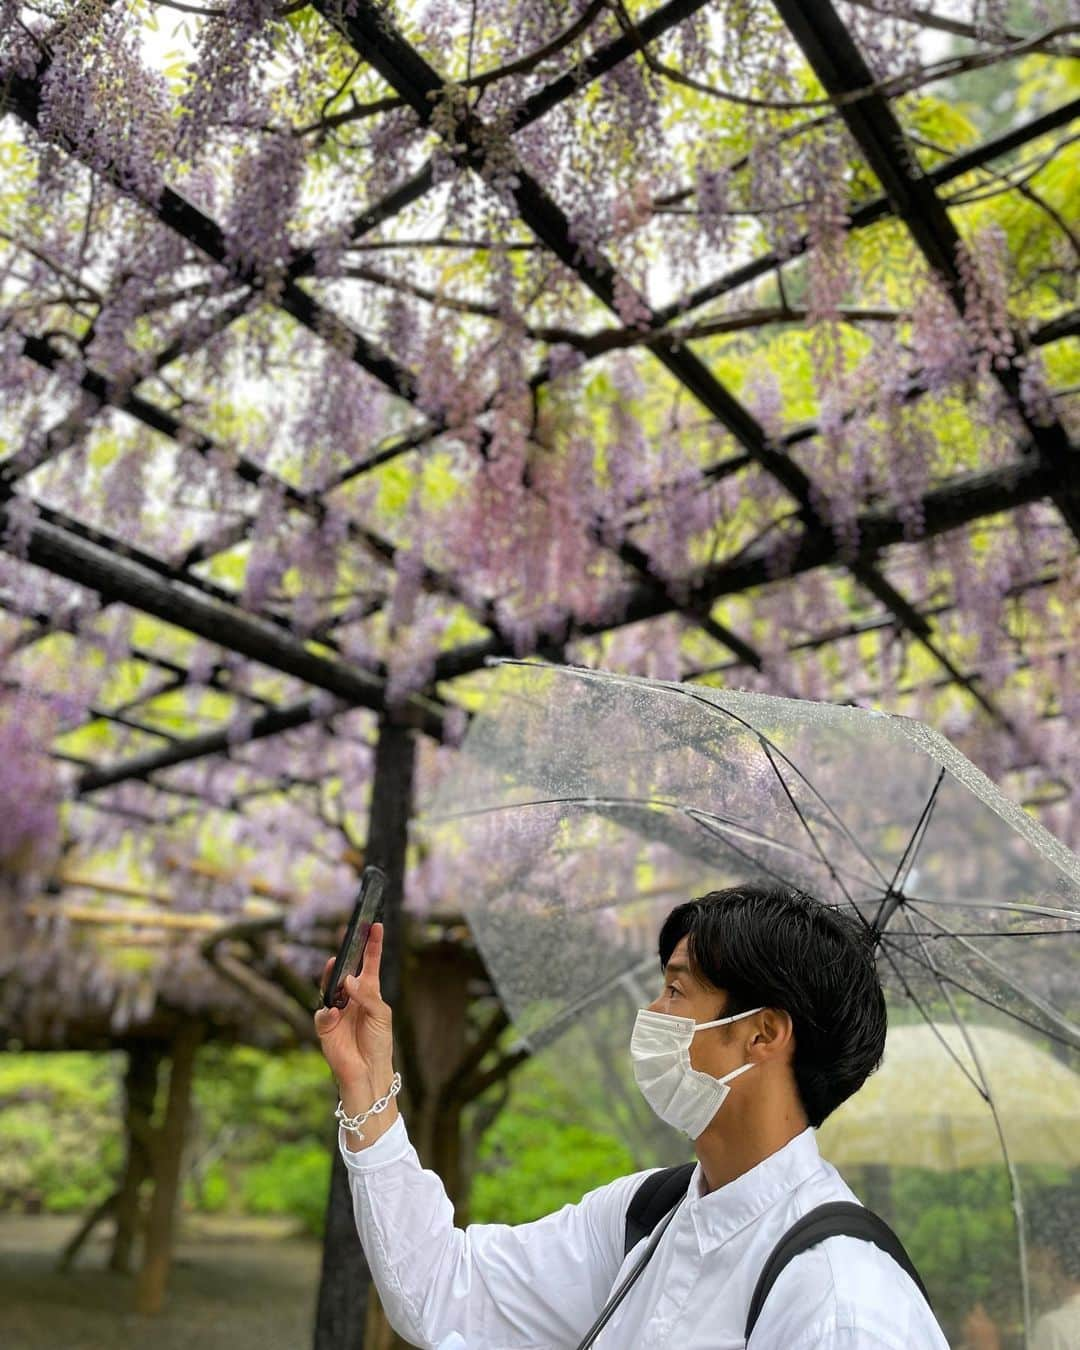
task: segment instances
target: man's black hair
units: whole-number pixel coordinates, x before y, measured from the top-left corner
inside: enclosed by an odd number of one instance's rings
[[[805,892],[782,885],[753,882],[709,893],[674,908],[658,936],[661,967],[665,967],[679,941],[686,937],[691,965],[699,977],[728,995],[723,1016],[761,1006],[784,1010],[791,1016],[794,1032],[793,1072],[801,1102],[811,1124],[816,1127],[839,1105],[854,1093],[881,1061],[886,1035],[886,1009],[869,930],[854,916],[820,902]]]

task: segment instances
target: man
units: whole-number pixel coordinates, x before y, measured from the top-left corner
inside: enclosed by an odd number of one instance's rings
[[[748,1343],[742,1333],[758,1275],[777,1242],[803,1214],[826,1202],[855,1200],[840,1176],[817,1152],[813,1128],[861,1085],[882,1057],[887,1019],[871,943],[859,921],[789,888],[747,884],[682,904],[667,917],[658,939],[664,989],[635,1024],[630,1049],[638,1085],[660,1117],[693,1138],[699,1165],[649,1261],[594,1343],[603,1350],[724,1350],[749,1344],[750,1350],[948,1350],[940,1330],[913,1280],[880,1247],[850,1236],[832,1236],[789,1262],[769,1295]],[[358,1228],[386,1314],[400,1334],[418,1346],[496,1350],[549,1350],[577,1346],[647,1246],[645,1238],[624,1258],[626,1211],[647,1173],[622,1178],[531,1224],[454,1227],[451,1207],[438,1177],[421,1169],[389,1089],[394,1078],[390,1010],[379,997],[380,929],[375,929],[359,976],[348,980],[349,1005],[315,1014],[322,1047],[339,1085],[344,1111],[360,1129],[340,1131]]]

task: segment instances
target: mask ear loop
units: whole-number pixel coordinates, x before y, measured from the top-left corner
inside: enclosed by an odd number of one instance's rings
[[[749,1070],[756,1066],[751,1060],[740,1066],[717,1080],[720,1083],[726,1085],[739,1076]]]
[[[742,1012],[728,1017],[722,1018],[707,1022],[695,1024],[695,1033],[701,1030],[728,1024],[732,1023],[765,1010],[764,1006]]]

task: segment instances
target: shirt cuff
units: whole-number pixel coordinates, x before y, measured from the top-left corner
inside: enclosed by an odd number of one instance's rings
[[[346,1146],[344,1128],[339,1126],[338,1146],[347,1168],[352,1173],[364,1173],[398,1160],[405,1155],[410,1146],[404,1120],[400,1114],[387,1132],[367,1148],[356,1151],[351,1150]]]

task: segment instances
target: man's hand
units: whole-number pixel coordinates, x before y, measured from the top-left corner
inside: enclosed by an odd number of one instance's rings
[[[349,997],[345,1008],[321,1008],[313,1015],[322,1051],[334,1074],[345,1110],[349,1115],[363,1114],[379,1098],[387,1093],[393,1074],[392,1010],[381,998],[379,974],[383,941],[383,924],[372,925],[360,975],[347,977],[342,986]],[[365,1122],[361,1136],[347,1133],[347,1146],[354,1151],[367,1146],[387,1130],[397,1117],[396,1101],[392,1101],[386,1110]],[[324,992],[334,963],[331,957],[325,965],[321,987]]]

